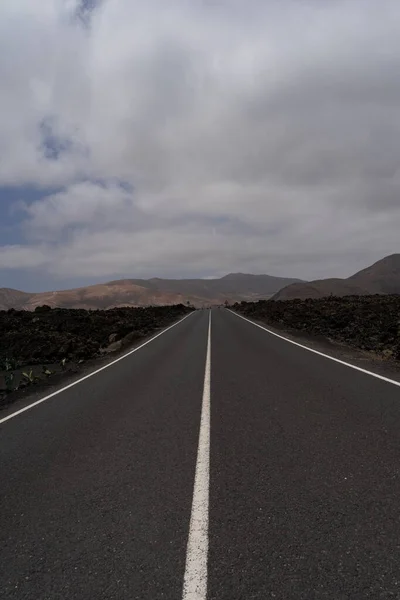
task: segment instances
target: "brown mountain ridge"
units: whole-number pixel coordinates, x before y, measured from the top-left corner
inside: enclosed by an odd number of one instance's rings
[[[233,273],[218,279],[185,279],[179,280],[154,278],[150,279],[125,279],[68,290],[34,293],[27,293],[6,288],[0,288],[0,310],[7,310],[11,308],[23,310],[34,310],[37,306],[48,305],[53,308],[57,307],[65,308],[102,309],[126,306],[170,305],[188,302],[198,307],[221,304],[226,301],[233,302],[245,300],[254,301],[270,297],[283,287],[302,280],[297,279],[274,277],[267,275],[256,275],[237,273]]]
[[[284,300],[314,298],[318,298],[330,296],[336,296],[341,297],[349,295],[394,294],[400,294],[400,254],[394,254],[384,258],[346,279],[325,279],[308,282],[295,283],[283,288],[273,296],[273,300]]]

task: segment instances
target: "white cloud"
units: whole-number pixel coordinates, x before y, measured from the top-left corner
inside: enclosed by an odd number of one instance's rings
[[[176,0],[167,3],[160,0],[105,0],[94,9],[89,27],[73,17],[80,2],[4,0],[0,7],[0,185],[62,186],[63,191],[26,206],[24,221],[27,244],[0,249],[0,267],[19,268],[36,266],[54,277],[133,275],[219,274],[231,270],[262,271],[303,276],[344,275],[385,254],[398,251],[400,125],[397,118],[400,90],[397,75],[400,66],[399,3],[393,0],[378,4],[375,0],[282,2]],[[61,150],[56,161],[46,158],[46,142]],[[120,187],[118,180],[131,185],[133,189]]]
[[[75,227],[86,228],[90,231],[102,228],[110,228],[116,225],[123,226],[126,222],[127,214],[131,216],[134,205],[132,194],[119,185],[112,183],[97,185],[86,182],[72,184],[64,190],[28,205],[22,206],[27,216],[25,223],[28,235],[38,238],[57,241],[64,230]]]

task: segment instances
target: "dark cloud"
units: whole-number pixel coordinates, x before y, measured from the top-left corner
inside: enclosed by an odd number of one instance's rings
[[[233,269],[303,276],[347,275],[383,255],[398,251],[400,126],[397,117],[400,95],[399,71],[400,61],[400,7],[397,1],[352,0],[261,2],[178,0],[166,3],[159,0],[108,0],[102,3],[69,1],[62,6],[51,0],[43,0],[33,10],[30,0],[5,1],[0,8],[1,77],[4,90],[0,98],[0,185],[63,189],[31,203],[23,215],[26,239],[0,248],[0,268],[36,268],[69,281],[74,277],[125,275],[217,275]],[[77,18],[73,23],[64,17],[73,13]]]

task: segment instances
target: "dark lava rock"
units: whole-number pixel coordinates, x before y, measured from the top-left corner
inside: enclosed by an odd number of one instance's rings
[[[400,360],[400,295],[370,295],[362,296],[330,297],[315,299],[279,301],[265,300],[253,303],[245,302],[237,303],[233,307],[236,311],[254,320],[258,320],[273,325],[331,339],[355,348],[372,352],[386,358]]]
[[[35,312],[11,310],[7,311],[0,311],[0,374],[9,369],[11,364],[14,370],[25,366],[60,362],[65,359],[69,362],[80,362],[99,356],[110,345],[110,341],[124,340],[120,347],[150,334],[157,329],[164,327],[193,310],[181,304],[173,306],[134,308],[117,308],[108,310],[52,309],[46,306],[37,308]]]

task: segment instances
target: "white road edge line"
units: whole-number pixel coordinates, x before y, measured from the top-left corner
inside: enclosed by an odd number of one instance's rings
[[[106,369],[123,360],[150,343],[183,321],[192,314],[195,314],[192,312],[154,336],[139,346],[113,361],[66,386],[39,400],[11,414],[4,418],[0,419],[0,425],[5,422],[17,416],[54,397],[97,374]]]
[[[183,589],[183,600],[206,600],[207,595],[208,557],[209,499],[210,444],[210,398],[211,376],[211,309],[209,315],[208,337],[201,416],[200,429],[194,487],[190,524],[186,556],[186,562]]]
[[[316,350],[308,347],[283,336],[272,331],[235,312],[230,309],[226,309],[236,316],[267,332],[268,333],[292,344],[308,351],[355,370],[396,386],[400,388],[400,382],[380,375],[347,362],[341,360]]]

